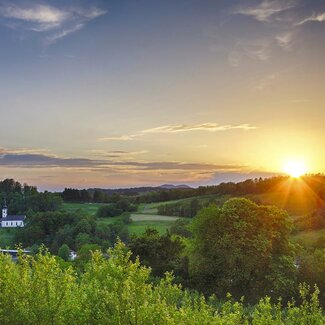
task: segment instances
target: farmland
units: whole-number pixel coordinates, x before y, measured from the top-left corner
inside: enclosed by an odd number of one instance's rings
[[[127,225],[129,230],[130,234],[134,234],[138,235],[143,233],[148,228],[154,228],[161,234],[165,233],[166,231],[177,218],[177,217],[162,216],[154,214],[156,212],[157,206],[162,203],[153,203],[151,204],[144,204],[140,205],[138,211],[131,215],[132,223]],[[74,212],[80,211],[83,213],[90,215],[95,216],[98,209],[103,204],[95,203],[90,204],[88,203],[64,203],[62,209],[62,210]],[[111,224],[119,221],[122,219],[119,217],[115,217],[111,218],[100,218],[96,220],[102,224]]]

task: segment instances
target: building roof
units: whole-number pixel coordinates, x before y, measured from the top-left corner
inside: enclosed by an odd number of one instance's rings
[[[21,221],[25,220],[26,216],[24,215],[9,215],[5,218],[0,218],[0,221]]]

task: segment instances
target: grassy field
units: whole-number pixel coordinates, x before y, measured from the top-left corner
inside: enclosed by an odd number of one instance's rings
[[[177,217],[169,216],[154,215],[138,214],[133,214],[132,213],[131,218],[134,222],[141,221],[165,221],[172,222],[180,218]]]
[[[61,209],[70,212],[75,212],[80,210],[88,214],[88,215],[95,216],[97,211],[99,207],[103,205],[104,204],[98,203],[64,203]]]
[[[141,234],[148,228],[155,228],[158,232],[162,234],[166,232],[166,231],[177,218],[177,217],[160,216],[155,214],[158,206],[162,203],[154,203],[150,204],[143,204],[139,206],[138,212],[131,216],[133,222],[127,226],[131,234]],[[70,203],[64,203],[62,209],[63,210],[72,212],[81,211],[86,214],[90,215],[95,216],[98,209],[103,204],[99,204],[93,203],[94,204]],[[99,223],[106,224],[111,224],[116,222],[120,220],[118,216],[113,218],[103,218],[97,219]],[[169,201],[174,203],[176,201]],[[1,241],[1,235],[0,238]]]
[[[164,234],[166,231],[177,218],[176,217],[162,216],[157,215],[135,214],[131,214],[132,223],[128,224],[128,229],[130,234],[134,234],[139,235],[144,233],[147,228],[153,228],[157,230],[160,234]],[[111,224],[120,220],[120,217],[116,217],[112,218],[103,218],[97,219],[99,223],[106,224]]]
[[[281,192],[277,192],[273,193],[269,193],[256,195],[247,195],[246,197],[251,199],[259,204],[268,205],[274,205],[278,207],[286,210],[290,215],[294,216],[305,215],[315,210],[317,206],[317,197],[312,193],[294,193],[286,197],[285,193]]]
[[[305,247],[310,248],[314,246],[317,242],[323,238],[324,241],[323,242],[325,241],[325,229],[320,229],[322,230],[308,231],[304,231],[299,233],[295,235],[291,238],[294,243],[298,243]]]

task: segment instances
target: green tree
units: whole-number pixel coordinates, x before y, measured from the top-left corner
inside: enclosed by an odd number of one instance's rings
[[[76,225],[74,231],[76,234],[81,233],[87,233],[87,234],[91,233],[92,229],[92,225],[90,223],[87,219],[81,219]]]
[[[159,235],[158,230],[149,228],[140,236],[132,236],[128,246],[133,253],[134,257],[138,256],[143,264],[152,268],[153,275],[158,276],[163,276],[167,271],[171,272],[173,271],[177,276],[186,277],[187,272],[187,268],[185,267],[186,263],[183,258],[182,253],[184,246],[179,238],[172,239],[169,234]]]
[[[316,284],[320,289],[320,295],[321,301],[325,306],[325,248],[318,248],[312,252],[308,251],[304,251],[300,256],[300,257],[297,261],[299,273],[299,281],[310,284],[312,286]]]
[[[75,241],[75,245],[78,251],[82,246],[86,244],[90,244],[91,242],[91,238],[89,234],[85,233],[79,233],[76,237]]]
[[[127,252],[125,246],[119,242],[114,249],[109,249],[105,255],[99,252],[93,254],[90,261],[85,265],[85,271],[76,273],[68,264],[44,251],[35,256],[20,255],[18,263],[14,262],[9,255],[0,254],[0,323],[4,325],[49,325],[61,325],[70,324],[85,325],[92,324],[96,325],[107,324],[117,325],[126,324],[145,325],[204,324],[218,325],[222,324],[233,325],[282,325],[287,324],[316,325],[324,324],[325,320],[324,314],[318,303],[318,288],[311,292],[309,286],[300,286],[301,305],[297,305],[293,302],[283,307],[279,303],[273,304],[268,297],[261,299],[257,304],[246,309],[243,304],[232,299],[222,302],[213,297],[208,300],[200,294],[183,290],[178,286],[172,283],[173,278],[169,273],[155,284],[150,281],[150,269],[142,266],[138,260],[130,260],[131,252]]]
[[[191,237],[191,232],[189,229],[190,221],[186,219],[178,219],[171,225],[170,229],[170,233],[173,235],[177,235],[186,238]]]
[[[113,217],[121,215],[123,211],[115,206],[115,204],[111,204],[109,205],[104,205],[98,208],[96,215],[98,218],[102,218]]]
[[[224,296],[228,291],[239,297],[243,295],[253,299],[266,293],[273,296],[292,294],[296,279],[296,268],[294,264],[294,248],[289,241],[291,226],[287,213],[275,207],[265,206],[259,206],[246,199],[231,199],[220,208],[212,205],[202,210],[194,219],[192,227],[193,238],[189,249],[190,263],[190,274],[197,287],[207,293],[216,293]]]
[[[68,245],[64,244],[59,248],[58,252],[58,256],[62,258],[63,260],[68,261],[70,257],[70,249]]]

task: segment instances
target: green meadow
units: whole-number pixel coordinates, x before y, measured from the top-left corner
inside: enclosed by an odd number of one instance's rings
[[[144,233],[147,228],[154,228],[161,234],[165,233],[166,231],[177,218],[177,217],[162,216],[155,214],[159,205],[165,202],[159,203],[143,204],[139,205],[139,208],[137,212],[131,215],[132,222],[127,226],[130,234],[134,234],[138,235]],[[81,211],[83,213],[90,215],[95,216],[98,209],[103,204],[97,203],[64,203],[62,209],[63,210],[73,212]],[[101,218],[97,219],[98,222],[104,224],[111,224],[120,220],[120,217],[115,217],[111,218]],[[177,202],[175,201],[171,201],[167,203],[173,202]]]
[[[64,203],[61,209],[67,211],[71,212],[82,211],[87,214],[93,216],[95,216],[97,211],[99,207],[103,205],[102,203]]]

